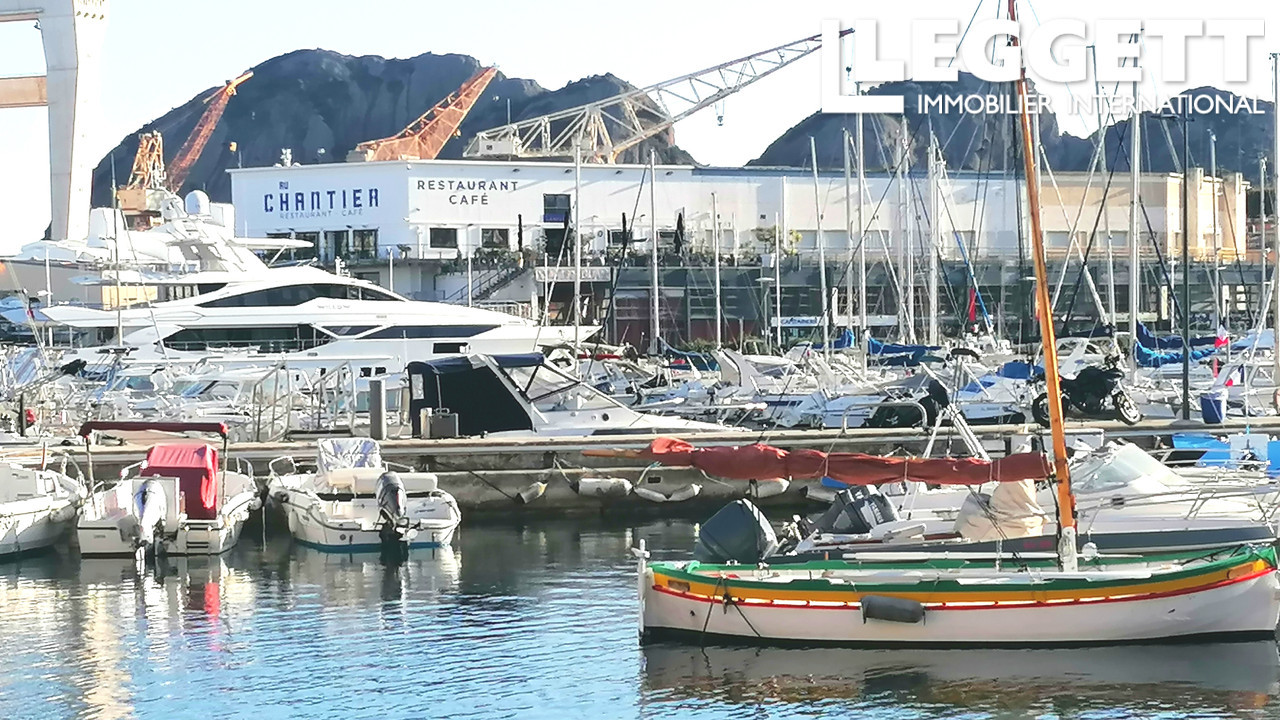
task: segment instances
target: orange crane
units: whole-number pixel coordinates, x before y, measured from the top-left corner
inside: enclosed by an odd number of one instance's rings
[[[230,98],[234,95],[238,86],[253,76],[251,70],[228,82],[225,86],[206,99],[207,107],[184,144],[169,164],[167,186],[173,192],[179,192],[192,167],[203,151],[226,108]]]
[[[469,79],[453,93],[446,97],[399,133],[391,137],[363,142],[348,154],[347,161],[374,161],[436,158],[449,139],[456,136],[460,125],[496,74],[496,68],[490,67],[481,70]]]

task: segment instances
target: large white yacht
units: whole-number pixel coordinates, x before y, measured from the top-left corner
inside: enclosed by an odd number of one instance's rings
[[[161,238],[199,272],[137,280],[158,287],[159,301],[117,311],[58,304],[39,311],[40,319],[82,331],[84,348],[62,358],[61,363],[81,359],[94,365],[106,351],[127,348],[132,361],[197,359],[212,353],[242,352],[259,360],[284,361],[293,366],[322,366],[352,361],[364,376],[400,372],[408,362],[469,353],[502,354],[529,352],[561,344],[575,337],[573,326],[545,326],[505,313],[448,304],[410,300],[367,281],[308,266],[269,267],[254,252],[268,246],[279,248],[281,240],[240,238],[210,215],[208,199],[198,192],[188,196],[184,209],[174,202],[166,212],[164,225],[137,235]],[[7,312],[13,322],[25,321],[25,309]],[[587,338],[599,328],[583,328],[578,337]]]

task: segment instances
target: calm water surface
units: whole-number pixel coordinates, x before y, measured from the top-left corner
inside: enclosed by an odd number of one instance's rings
[[[164,576],[138,575],[130,562],[48,556],[0,566],[0,719],[37,718],[491,718],[772,718],[827,717],[926,718],[1280,718],[1280,657],[1274,644],[1052,651],[946,651],[769,650],[637,645],[634,567],[625,550],[639,537],[679,558],[691,544],[691,525],[682,522],[632,526],[580,520],[539,522],[522,526],[465,526],[452,553],[417,555],[400,568],[385,567],[376,556],[333,555],[291,545],[288,538],[248,536],[224,559],[175,561]]]

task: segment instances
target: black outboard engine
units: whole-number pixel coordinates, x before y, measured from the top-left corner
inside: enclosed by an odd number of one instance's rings
[[[838,492],[832,504],[818,520],[814,529],[820,532],[838,534],[867,534],[877,525],[898,520],[898,513],[892,502],[872,486],[861,486],[854,488],[848,488]]]
[[[375,496],[379,512],[380,525],[379,536],[384,550],[406,548],[408,541],[406,534],[408,529],[407,514],[407,494],[403,483],[396,472],[385,472],[378,478],[375,488]]]
[[[726,505],[702,525],[693,553],[695,560],[702,562],[720,564],[731,562],[746,564],[756,564],[771,556],[778,548],[778,541],[774,531],[761,511],[747,499],[743,498]]]

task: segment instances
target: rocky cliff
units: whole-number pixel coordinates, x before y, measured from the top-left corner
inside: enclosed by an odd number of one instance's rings
[[[215,201],[230,199],[229,167],[275,165],[283,148],[291,148],[295,163],[340,162],[357,143],[394,134],[454,90],[479,69],[479,62],[469,56],[424,54],[407,60],[348,56],[324,50],[301,50],[268,60],[254,68],[255,77],[240,86],[183,189],[204,189]],[[912,167],[924,169],[930,132],[936,136],[950,168],[981,171],[1020,166],[1016,113],[972,114],[934,107],[919,113],[918,96],[1009,95],[1009,86],[995,86],[962,73],[959,83],[891,83],[872,89],[871,94],[904,94]],[[591,76],[552,92],[529,80],[498,75],[441,154],[442,158],[458,158],[474,133],[506,123],[509,102],[511,119],[530,118],[615,95],[633,86],[612,75]],[[1257,101],[1258,116],[1224,111],[1196,116],[1189,130],[1193,166],[1209,166],[1209,129],[1217,135],[1216,160],[1221,171],[1239,170],[1256,183],[1259,155],[1271,153],[1272,103]],[[783,134],[750,164],[801,167],[810,165],[809,136],[816,137],[820,167],[842,166],[841,136],[844,129],[854,130],[854,116],[814,113]],[[127,180],[140,132],[159,129],[166,138],[166,159],[171,159],[203,113],[211,88],[126,137],[94,171],[94,203],[110,203],[111,158],[119,185]],[[1040,112],[1040,136],[1051,166],[1058,171],[1087,171],[1093,156],[1096,137],[1080,138],[1062,133],[1052,112]],[[1165,121],[1148,112],[1144,117],[1143,167],[1148,170],[1167,172],[1176,169],[1173,153],[1182,154],[1182,121]],[[895,166],[903,116],[869,116],[865,121],[866,168],[873,171]],[[1128,119],[1105,128],[1107,167],[1128,171]],[[661,162],[691,163],[695,160],[662,135],[645,142],[637,156],[644,157],[652,146]],[[1201,88],[1191,93],[1218,96],[1234,106],[1237,97],[1219,89]]]
[[[204,189],[216,201],[230,200],[229,168],[277,164],[283,147],[291,149],[295,163],[341,162],[357,143],[393,135],[461,85],[481,68],[478,61],[468,56],[426,54],[403,60],[372,56],[354,57],[323,50],[300,50],[268,60],[253,68],[254,76],[238,88],[208,144],[189,175],[183,190]],[[530,80],[507,77],[499,72],[461,126],[459,136],[447,143],[440,157],[459,158],[467,142],[476,132],[507,123],[508,101],[512,120],[537,116],[619,94],[632,86],[612,75],[592,76],[551,92]],[[204,111],[204,101],[216,88],[211,88],[126,137],[94,170],[94,205],[109,205],[112,158],[118,185],[127,182],[140,133],[158,129],[164,134],[166,161],[171,160]],[[639,151],[645,156],[652,146],[661,162],[691,163],[694,159],[661,136],[645,142]]]

